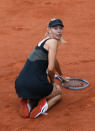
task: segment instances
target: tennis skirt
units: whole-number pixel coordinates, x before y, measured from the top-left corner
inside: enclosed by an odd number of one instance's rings
[[[47,77],[46,72],[42,66],[44,65],[45,67],[46,63],[45,61],[40,61],[32,62],[29,60],[27,60],[24,66],[24,67],[15,81],[15,86],[16,92],[18,96],[18,97],[22,98],[33,99],[40,99],[47,96],[52,92],[53,88],[53,84],[48,81]]]

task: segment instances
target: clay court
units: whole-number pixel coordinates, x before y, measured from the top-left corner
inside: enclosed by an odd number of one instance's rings
[[[31,0],[0,0],[0,131],[61,131],[95,131],[95,0],[54,0],[53,1],[49,0],[39,0],[35,1]],[[38,41],[42,39],[46,32],[47,26],[49,20],[54,17],[61,18],[64,22],[65,26],[63,36],[67,43],[59,47],[59,51],[57,55],[62,71],[68,76],[80,78],[87,80],[90,84],[90,86],[82,90],[75,91],[62,88],[63,94],[62,100],[55,106],[49,111],[47,116],[42,116],[36,119],[24,119],[20,117],[19,112],[19,100],[16,94],[14,86],[14,82],[18,74],[22,68],[27,58],[37,43]]]

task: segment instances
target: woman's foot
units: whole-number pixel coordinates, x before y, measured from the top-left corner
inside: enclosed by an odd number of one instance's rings
[[[23,99],[23,97],[20,101],[20,115],[24,118],[28,118],[30,114],[31,108],[31,107],[27,99]]]
[[[30,118],[34,119],[35,118],[41,115],[45,114],[45,113],[48,109],[48,105],[46,101],[46,98],[44,98],[39,101],[37,106],[32,110],[30,114]]]

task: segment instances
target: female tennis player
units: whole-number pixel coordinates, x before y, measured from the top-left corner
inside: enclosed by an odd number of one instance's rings
[[[56,55],[59,44],[61,41],[63,31],[64,27],[63,22],[59,19],[51,19],[48,25],[48,30],[47,37],[46,37],[41,41],[40,41],[29,56],[22,70],[18,76],[15,82],[15,88],[19,98],[21,98],[20,103],[20,115],[25,118],[29,117],[31,118],[35,118],[43,114],[61,99],[62,95],[62,92],[60,86],[55,82],[54,81],[54,76],[55,72],[56,72],[63,77],[63,79],[67,80],[69,78],[64,76],[61,70],[58,62],[56,58]],[[48,70],[49,78],[48,80],[47,76],[46,72],[47,72]]]

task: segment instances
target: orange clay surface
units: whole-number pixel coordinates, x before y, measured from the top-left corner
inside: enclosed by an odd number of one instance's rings
[[[34,0],[0,0],[0,131],[95,131],[95,1],[93,0]],[[61,18],[64,22],[65,26],[63,36],[67,42],[65,45],[61,45],[58,52],[57,56],[62,70],[67,76],[76,77],[80,78],[85,79],[90,82],[90,86],[83,90],[74,91],[72,90],[62,89],[63,93],[63,96],[61,101],[49,111],[47,116],[42,116],[34,120],[30,119],[24,119],[20,117],[19,112],[19,99],[16,94],[14,86],[14,82],[18,74],[22,68],[27,58],[39,40],[41,40],[46,33],[48,21],[54,17]]]

